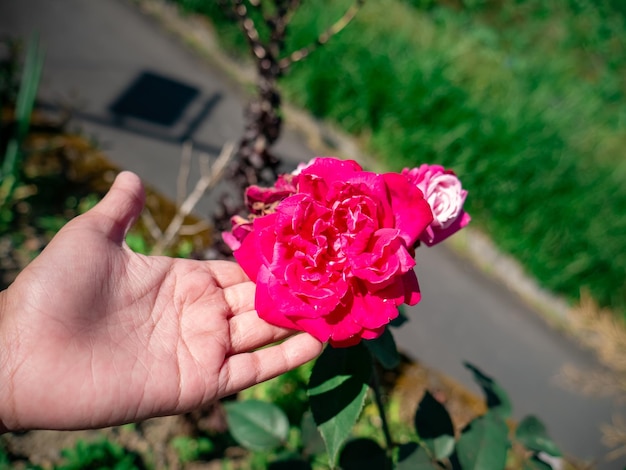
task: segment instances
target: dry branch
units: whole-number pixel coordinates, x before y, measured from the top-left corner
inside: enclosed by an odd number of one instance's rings
[[[193,190],[181,204],[172,220],[166,229],[161,235],[157,237],[156,242],[152,250],[153,255],[163,254],[169,248],[170,248],[176,237],[180,233],[183,226],[184,220],[191,212],[205,193],[219,182],[223,174],[234,154],[234,144],[228,143],[223,147],[219,156],[213,164],[209,166],[208,157],[201,158],[200,162],[201,168],[201,176]]]
[[[341,18],[321,34],[318,37],[314,42],[307,46],[293,52],[288,56],[279,61],[279,67],[282,72],[290,67],[294,63],[302,60],[308,56],[317,49],[325,44],[334,36],[340,32],[354,19],[358,12],[364,4],[366,0],[358,0],[353,4],[351,5]]]
[[[192,149],[193,147],[191,141],[186,141],[183,145],[181,156],[181,161],[177,181],[177,194],[176,203],[178,207],[182,204],[187,193],[187,183],[189,176],[191,165]]]

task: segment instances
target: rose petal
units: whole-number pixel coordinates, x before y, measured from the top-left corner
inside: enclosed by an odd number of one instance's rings
[[[462,188],[460,181],[454,172],[439,165],[432,165],[424,164],[419,167],[410,170],[405,168],[402,173],[409,181],[423,192],[433,214],[433,222],[420,236],[420,240],[429,246],[439,243],[469,223],[469,216],[462,210],[468,192]]]
[[[365,282],[370,292],[375,292],[388,286],[392,283],[398,282],[399,277],[414,267],[415,262],[404,245],[404,240],[400,237],[399,230],[383,228],[377,231],[374,237],[375,241],[369,252],[351,257],[350,262],[353,269],[353,274]]]
[[[386,327],[387,326],[380,326],[382,327],[376,329],[370,330],[364,330],[361,334],[362,339],[369,340],[375,339],[379,337],[384,331]]]
[[[424,230],[429,226],[433,219],[432,211],[423,194],[415,185],[410,184],[408,180],[405,176],[395,173],[387,173],[383,175],[387,184],[391,198],[391,205],[393,213],[395,217],[395,227],[401,230],[402,235],[408,246],[413,246],[416,242]]]
[[[398,310],[393,300],[382,298],[376,295],[366,294],[361,296],[359,295],[355,296],[351,312],[355,322],[365,329],[371,330],[386,326],[390,321],[398,316]]]
[[[356,162],[352,160],[342,160],[332,157],[319,157],[314,159],[312,163],[301,171],[299,176],[308,175],[313,175],[328,182],[329,185],[336,181],[345,181],[356,173],[362,171],[362,167]]]
[[[433,246],[443,241],[461,229],[468,225],[472,218],[466,212],[462,211],[454,221],[454,222],[444,229],[438,229],[435,227],[431,227],[430,230],[424,232],[420,238],[420,240],[428,246]]]
[[[273,282],[269,279],[272,275],[266,267],[262,267],[259,273],[259,282],[257,282],[255,301],[255,308],[260,318],[275,326],[299,330],[298,325],[275,306],[275,297],[272,295],[270,286]]]
[[[324,316],[328,316],[330,312],[326,310],[316,303],[310,302],[305,298],[294,294],[293,290],[279,279],[274,276],[266,267],[262,267],[259,276],[259,283],[267,285],[267,291],[271,301],[259,305],[255,307],[259,312],[263,311],[265,317],[271,317],[278,314],[287,316],[293,321],[297,323],[299,319],[317,319]]]
[[[360,335],[354,335],[350,337],[343,340],[335,340],[334,338],[330,338],[329,341],[330,345],[336,348],[345,348],[349,347],[354,346],[360,343],[361,339],[362,339]]]
[[[419,286],[418,279],[414,271],[410,271],[404,274],[402,279],[404,287],[404,291],[405,295],[404,302],[405,303],[411,306],[416,305],[421,299],[421,294]]]
[[[236,215],[231,218],[231,222],[232,228],[231,232],[223,232],[222,235],[224,241],[234,253],[236,251],[241,247],[241,242],[252,232],[253,228],[252,223],[247,219]]]
[[[275,235],[272,230],[275,224],[276,214],[270,214],[266,216],[255,218],[253,225],[253,231],[243,240],[239,249],[234,253],[234,257],[251,280],[256,281],[259,270],[262,264],[269,264],[272,256],[275,240]]]
[[[303,317],[296,317],[292,319],[297,326],[298,330],[307,332],[319,340],[323,342],[329,341],[330,337],[333,332],[335,325],[328,322],[326,317],[309,318]]]

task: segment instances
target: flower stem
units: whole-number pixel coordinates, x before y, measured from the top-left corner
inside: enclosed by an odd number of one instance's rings
[[[372,372],[371,387],[374,393],[374,396],[381,420],[382,428],[386,444],[386,452],[389,459],[391,459],[394,446],[389,427],[382,397],[380,382],[376,368],[376,362],[372,361]]]

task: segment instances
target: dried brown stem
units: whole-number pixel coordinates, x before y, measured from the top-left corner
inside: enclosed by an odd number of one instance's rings
[[[181,156],[181,161],[177,181],[177,194],[176,203],[178,207],[182,204],[187,193],[187,183],[189,176],[191,166],[192,148],[192,141],[186,141],[183,145]]]
[[[257,29],[252,18],[248,15],[248,10],[243,0],[233,0],[233,9],[236,17],[246,37],[249,47],[255,59],[263,60],[267,54],[267,51],[265,47],[262,43]]]
[[[292,19],[296,11],[299,7],[301,2],[300,0],[291,0],[287,2],[286,10],[284,14],[283,13],[283,18],[282,20],[286,28],[287,25],[288,26]]]
[[[279,67],[282,73],[294,63],[302,60],[308,56],[317,49],[325,44],[334,36],[343,30],[354,18],[365,2],[365,0],[356,0],[354,4],[351,5],[341,18],[321,34],[318,37],[314,42],[307,46],[293,52],[288,56],[279,61]]]
[[[204,194],[219,182],[225,170],[234,154],[234,145],[230,143],[226,143],[217,159],[209,168],[208,159],[201,160],[201,176],[193,190],[179,207],[176,214],[162,235],[157,239],[151,254],[157,255],[163,254],[172,244],[177,234],[179,234],[185,218],[189,215]]]
[[[145,227],[149,232],[152,238],[156,240],[160,239],[163,235],[163,233],[156,222],[149,209],[146,207],[144,211],[142,211],[141,216],[142,221]]]
[[[193,236],[198,234],[211,228],[211,225],[204,221],[200,221],[194,224],[183,225],[179,230],[178,234],[182,236]]]

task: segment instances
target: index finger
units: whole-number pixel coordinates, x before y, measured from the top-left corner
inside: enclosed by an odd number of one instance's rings
[[[323,344],[307,333],[302,333],[294,336],[281,343],[265,348],[254,351],[232,355],[226,359],[219,373],[219,387],[218,396],[223,397],[235,393],[256,384],[270,379],[295,368],[315,358],[322,352]]]
[[[223,289],[250,281],[249,277],[245,273],[241,267],[237,263],[232,261],[216,260],[204,261],[207,270],[209,271],[218,286]]]

